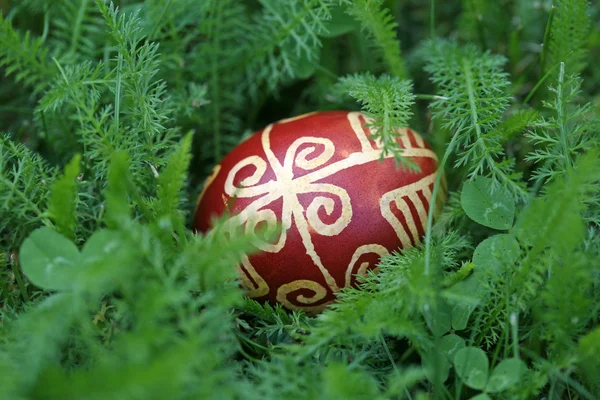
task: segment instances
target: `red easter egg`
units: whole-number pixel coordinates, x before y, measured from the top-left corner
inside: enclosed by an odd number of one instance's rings
[[[380,146],[371,138],[366,119],[361,113],[336,111],[314,113],[279,121],[254,134],[231,151],[209,176],[199,197],[194,219],[194,229],[203,232],[209,230],[215,217],[227,212],[229,216],[225,225],[230,231],[241,230],[252,233],[259,227],[274,228],[280,223],[281,229],[272,241],[257,237],[258,253],[244,258],[238,272],[248,296],[261,301],[281,302],[286,308],[319,312],[335,299],[335,295],[341,288],[355,284],[356,276],[376,267],[379,258],[394,250],[416,245],[424,233],[434,183],[437,173],[437,157],[419,134],[409,129],[399,130],[399,140],[404,155],[420,166],[420,173],[398,168],[390,154],[382,162]],[[445,200],[441,190],[436,209]]]

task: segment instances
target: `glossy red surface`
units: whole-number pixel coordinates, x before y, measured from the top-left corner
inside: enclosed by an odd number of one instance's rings
[[[403,130],[399,140],[406,155],[419,165],[421,172],[397,169],[393,159],[388,157],[379,162],[381,152],[376,142],[371,140],[364,116],[360,113],[336,111],[310,114],[274,123],[252,136],[232,150],[212,172],[199,198],[195,216],[195,229],[203,232],[209,230],[214,217],[222,215],[227,209],[231,216],[226,223],[228,231],[243,230],[250,232],[282,224],[282,230],[269,242],[257,237],[259,253],[245,259],[239,269],[241,280],[251,298],[281,303],[288,308],[318,311],[335,299],[335,292],[356,282],[355,274],[375,268],[379,258],[390,251],[415,245],[423,234],[437,168],[437,159],[428,144],[416,133],[409,129]]]

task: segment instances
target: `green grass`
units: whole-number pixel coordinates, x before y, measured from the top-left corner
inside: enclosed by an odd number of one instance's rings
[[[600,94],[600,5],[584,0],[454,0],[450,1],[392,0],[121,0],[0,0],[0,395],[0,399],[434,399],[600,399]],[[254,251],[250,236],[226,238],[221,224],[204,236],[191,234],[191,214],[203,182],[216,162],[246,136],[274,121],[315,110],[358,109],[373,117],[372,131],[401,167],[413,167],[395,144],[395,128],[407,125],[422,133],[433,146],[445,170],[450,195],[443,211],[434,219],[431,213],[422,246],[391,254],[380,261],[380,272],[363,278],[359,287],[343,291],[334,305],[316,317],[246,300],[233,278],[242,255]]]

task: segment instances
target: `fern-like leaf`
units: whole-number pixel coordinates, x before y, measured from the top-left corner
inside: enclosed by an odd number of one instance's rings
[[[74,240],[77,227],[77,216],[76,212],[78,200],[78,184],[77,179],[80,173],[80,167],[81,157],[78,153],[65,168],[64,174],[60,177],[52,184],[48,207],[48,215],[53,221],[57,231],[72,240]]]
[[[573,166],[574,160],[578,154],[593,146],[599,134],[591,130],[588,122],[585,118],[590,109],[590,104],[579,105],[575,104],[580,93],[581,79],[577,76],[565,76],[565,64],[561,62],[556,86],[549,89],[554,98],[549,102],[544,102],[544,106],[552,111],[553,115],[547,118],[540,119],[537,128],[528,132],[528,138],[537,146],[525,159],[534,162],[538,165],[531,178],[536,182],[550,181],[564,174],[567,169]]]
[[[340,81],[341,87],[345,90],[360,103],[365,114],[371,121],[368,125],[370,129],[372,138],[380,143],[382,150],[381,158],[389,154],[393,155],[396,163],[405,168],[416,169],[417,165],[402,156],[402,150],[397,140],[399,129],[408,126],[409,119],[412,115],[411,108],[414,103],[415,96],[412,92],[412,83],[407,80],[403,81],[396,77],[385,75],[377,78],[371,74],[367,73],[344,77]]]
[[[87,60],[92,60],[99,56],[99,52],[98,43],[103,41],[104,30],[102,17],[99,12],[93,0],[64,0],[56,3],[51,12],[52,16],[51,22],[53,26],[51,31],[52,39],[51,41],[54,55],[63,63],[69,63]]]
[[[209,159],[213,162],[219,162],[222,157],[231,147],[226,142],[224,136],[229,134],[237,138],[242,130],[239,115],[245,103],[245,99],[239,91],[239,87],[243,85],[246,78],[243,65],[240,69],[239,57],[243,56],[237,46],[240,37],[245,37],[244,27],[247,23],[246,10],[240,2],[235,0],[207,0],[208,10],[199,27],[199,31],[206,38],[194,49],[207,56],[201,59],[197,58],[190,61],[193,68],[193,76],[200,82],[208,81],[206,92],[209,101],[204,108],[195,111],[196,117],[191,119],[196,123],[201,123],[202,131],[208,133],[203,139],[203,146],[201,154],[205,159]]]
[[[319,35],[327,31],[324,22],[331,17],[330,10],[338,1],[330,0],[291,0],[287,1],[271,0],[260,0],[263,10],[247,33],[249,39],[248,50],[242,63],[246,63],[247,83],[251,93],[256,95],[260,86],[266,85],[269,90],[275,91],[282,82],[295,76],[295,66],[302,57],[314,62],[316,56],[316,50],[320,44]]]
[[[547,268],[561,258],[567,256],[576,249],[585,238],[586,230],[583,214],[587,206],[585,198],[598,192],[598,185],[589,185],[597,181],[597,177],[600,173],[600,164],[597,151],[591,151],[578,158],[573,167],[569,166],[565,172],[564,176],[548,185],[545,196],[532,201],[521,214],[516,224],[515,231],[520,240],[530,249],[514,279],[513,284],[518,292],[516,300],[521,308],[526,309],[528,302],[537,292],[547,274]]]
[[[4,248],[10,249],[21,242],[26,235],[42,223],[50,226],[50,222],[43,212],[54,172],[41,157],[23,146],[14,142],[6,135],[0,135],[0,242]]]
[[[117,227],[121,226],[128,221],[131,215],[128,191],[129,181],[129,167],[130,163],[129,158],[126,152],[121,151],[113,153],[108,172],[108,183],[104,193],[106,201],[106,208],[105,219],[109,227]]]
[[[6,76],[14,74],[16,81],[24,84],[30,87],[36,92],[42,91],[55,74],[55,69],[53,65],[48,62],[48,49],[45,47],[41,38],[33,38],[30,32],[26,33],[22,39],[19,34],[12,26],[11,22],[5,19],[0,12],[0,67],[4,67]]]
[[[525,191],[520,179],[520,174],[514,171],[514,160],[505,157],[502,139],[502,135],[494,131],[500,122],[511,98],[505,90],[509,85],[507,74],[501,70],[506,58],[486,52],[482,53],[473,45],[460,46],[456,43],[443,40],[429,42],[426,52],[428,58],[426,68],[431,75],[431,79],[438,89],[439,97],[432,102],[433,118],[442,121],[443,127],[453,132],[458,148],[458,158],[455,166],[469,166],[469,177],[480,175],[490,176],[495,187],[505,186],[518,196],[525,196]]]
[[[386,66],[390,74],[402,78],[406,78],[406,69],[401,54],[400,41],[398,40],[396,30],[398,26],[389,9],[384,7],[381,0],[354,0],[349,3],[348,12],[361,23],[363,31],[366,31],[374,46],[378,51]]]
[[[591,20],[588,14],[589,10],[589,4],[587,0],[555,0],[556,9],[552,24],[551,38],[548,50],[551,62],[546,64],[547,71],[555,64],[563,62],[566,66],[566,73],[569,74],[577,73],[583,70],[587,63],[586,58],[588,37],[591,25]]]
[[[191,148],[193,135],[190,133],[183,138],[181,142],[171,154],[163,171],[160,172],[158,180],[158,189],[157,194],[158,199],[157,215],[162,216],[169,215],[175,217],[179,215],[179,209],[187,176],[187,172],[191,158]]]

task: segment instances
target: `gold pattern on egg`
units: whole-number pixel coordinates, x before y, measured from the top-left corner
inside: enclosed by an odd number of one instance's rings
[[[394,229],[404,248],[411,247],[411,241],[401,222],[398,218],[391,210],[390,206],[393,201],[396,205],[397,209],[403,214],[412,236],[417,243],[419,239],[417,224],[424,228],[427,224],[427,216],[428,210],[418,194],[421,192],[426,199],[431,199],[432,195],[429,186],[435,182],[437,171],[416,182],[391,191],[384,194],[380,200],[380,209],[382,215]],[[416,208],[419,218],[415,220],[405,198],[408,198]]]
[[[307,136],[296,139],[287,150],[282,164],[272,151],[270,139],[273,123],[261,132],[261,142],[266,158],[254,155],[241,160],[229,171],[223,189],[228,196],[253,200],[243,210],[227,220],[226,224],[232,232],[242,226],[247,234],[254,235],[257,247],[264,252],[277,253],[285,246],[288,232],[294,222],[298,230],[307,254],[319,269],[327,286],[312,280],[297,280],[277,288],[277,300],[290,309],[316,311],[325,308],[329,303],[314,305],[326,298],[328,291],[338,292],[340,288],[321,260],[314,247],[311,232],[326,236],[337,236],[351,223],[353,214],[350,196],[344,188],[331,184],[320,182],[324,179],[346,169],[376,161],[381,158],[381,144],[370,142],[359,118],[363,115],[358,112],[349,112],[347,118],[362,150],[351,154],[342,160],[327,164],[336,151],[335,143],[326,138]],[[416,191],[422,191],[426,199],[431,197],[429,185],[435,178],[435,173],[415,183],[384,194],[380,201],[381,213],[394,229],[404,247],[410,246],[410,240],[401,223],[393,214],[389,206],[393,200],[403,212],[413,235],[416,239],[411,213],[407,207],[400,204],[404,195],[408,196],[417,208],[420,223],[425,224],[426,211]],[[259,297],[271,292],[268,285],[252,265],[246,256],[239,268],[242,283],[250,297]],[[368,244],[357,247],[346,270],[344,285],[349,285],[353,274],[365,274],[370,265],[366,262],[356,265],[363,254],[374,253],[381,257],[389,252],[380,244]],[[413,134],[417,147],[412,145],[405,128],[399,131],[404,157],[426,157],[438,160],[433,151],[424,147],[424,140],[417,134]],[[279,236],[271,243],[257,236],[256,229],[260,223],[266,223],[268,231],[280,224]],[[233,183],[239,171],[246,166],[254,166],[252,175],[243,179],[237,185]],[[279,217],[267,206],[278,199],[282,199],[282,211]],[[306,209],[300,202],[298,196],[310,193],[316,195]],[[332,222],[324,222],[319,215],[320,210],[330,217],[338,207],[340,215]],[[275,178],[266,182],[260,183],[268,168],[274,172]],[[309,291],[313,296],[298,295],[291,301],[289,296],[300,290]],[[307,114],[278,122],[283,124],[311,115]],[[296,168],[308,171],[304,176],[293,176]],[[207,182],[207,187],[217,174],[217,169]],[[391,158],[393,154],[387,154],[384,158]]]
[[[365,254],[374,253],[381,257],[382,257],[390,253],[384,246],[377,244],[366,244],[368,245],[363,245],[357,248],[352,257],[349,265],[346,271],[345,278],[345,286],[350,286],[351,280],[353,275],[366,275],[367,268],[371,265],[367,262],[362,262],[354,273],[354,269],[356,264],[361,256]],[[375,272],[378,268],[374,268]]]
[[[317,312],[327,307],[330,302],[323,303],[317,306],[313,305],[313,304],[323,300],[327,295],[327,289],[318,282],[310,280],[297,280],[290,283],[281,285],[277,291],[277,300],[289,309],[296,310],[300,310]],[[307,297],[302,294],[298,294],[295,298],[296,304],[292,303],[288,298],[289,295],[301,290],[308,291],[314,295]]]

